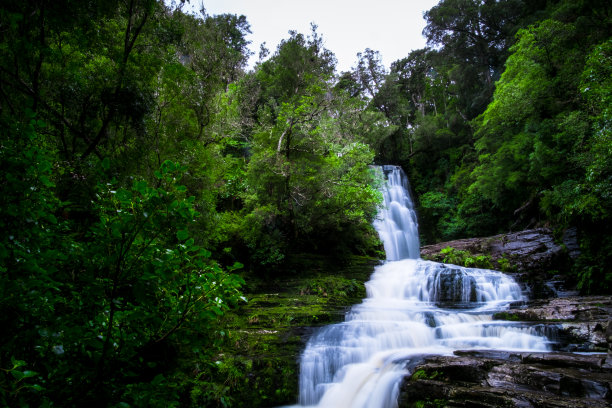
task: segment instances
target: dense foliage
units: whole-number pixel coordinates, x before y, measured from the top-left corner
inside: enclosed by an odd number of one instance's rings
[[[365,102],[334,86],[334,55],[324,48],[314,26],[310,37],[293,32],[268,59],[246,74],[249,25],[244,16],[191,14],[157,0],[60,1],[4,2],[0,11],[0,145],[1,179],[0,312],[3,328],[0,338],[0,404],[4,406],[228,406],[232,401],[226,382],[227,364],[222,352],[228,336],[220,321],[229,309],[246,300],[241,291],[245,277],[272,273],[292,253],[320,250],[342,260],[352,253],[375,253],[379,245],[370,225],[379,199],[372,173],[373,151],[365,142],[384,130],[382,114],[369,113],[366,127],[358,118],[367,109]]]
[[[340,264],[356,254],[379,255],[380,245],[371,225],[380,197],[371,163],[395,163],[405,167],[417,195],[423,243],[541,225],[577,229],[582,251],[573,270],[583,292],[610,292],[612,237],[601,227],[610,224],[612,211],[610,109],[612,90],[612,13],[607,1],[443,0],[426,13],[428,48],[412,52],[386,69],[377,50],[365,49],[351,72],[336,73],[334,53],[326,49],[315,25],[307,35],[292,31],[271,54],[263,48],[258,62],[247,72],[249,24],[244,16],[193,14],[159,0],[39,1],[3,2],[0,8],[0,230],[0,322],[0,404],[8,406],[229,406],[237,403],[230,395],[231,382],[249,390],[249,378],[237,368],[247,360],[226,355],[231,337],[223,326],[229,310],[246,301],[241,290],[252,281],[300,271],[295,262],[303,252],[319,253]],[[260,388],[258,399],[271,398]]]
[[[404,165],[417,196],[422,243],[474,236],[480,236],[538,226],[551,226],[561,237],[565,229],[576,228],[582,252],[574,268],[568,267],[584,292],[609,292],[612,288],[612,274],[605,270],[610,263],[611,235],[603,226],[610,223],[612,215],[610,133],[610,34],[612,26],[612,10],[608,2],[601,1],[443,0],[425,14],[427,25],[424,32],[431,47],[414,51],[405,58],[393,63],[387,74],[382,66],[370,71],[381,73],[369,107],[383,113],[397,128],[376,146],[379,160]],[[353,76],[361,83],[362,94],[370,94],[372,79],[365,81],[359,73],[362,66],[377,66],[374,53],[365,53]]]

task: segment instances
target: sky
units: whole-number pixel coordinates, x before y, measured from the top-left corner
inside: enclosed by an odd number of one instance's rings
[[[383,63],[388,69],[391,63],[406,56],[413,50],[425,47],[426,41],[421,32],[426,25],[422,14],[438,3],[438,0],[191,0],[190,7],[199,10],[203,1],[207,14],[212,15],[227,13],[245,15],[251,26],[252,33],[246,37],[251,41],[250,48],[254,53],[249,62],[250,67],[257,61],[261,42],[265,42],[268,49],[273,53],[282,39],[289,38],[288,30],[294,30],[309,36],[311,21],[319,26],[317,31],[323,38],[325,47],[333,52],[338,60],[337,72],[347,71],[356,65],[357,53],[369,48],[381,53]]]

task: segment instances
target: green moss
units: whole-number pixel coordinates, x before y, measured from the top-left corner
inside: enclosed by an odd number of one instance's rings
[[[519,316],[513,313],[507,312],[498,312],[493,315],[493,319],[496,320],[519,321],[520,320]]]
[[[517,266],[504,256],[498,259],[494,260],[492,256],[488,254],[475,253],[465,250],[461,250],[448,246],[436,254],[427,255],[423,258],[432,261],[448,263],[461,266],[468,267],[499,270],[505,272],[514,272],[517,270]],[[485,250],[484,246],[483,244],[479,250]]]
[[[443,257],[443,262],[467,267],[477,268],[492,269],[493,267],[491,257],[492,256],[480,254],[472,254],[468,251],[460,250],[450,247],[446,247],[439,252]]]
[[[348,264],[329,267],[329,259],[315,255],[305,255],[301,258],[290,260],[287,273],[276,273],[266,278],[245,276],[249,293],[244,294],[249,300],[239,308],[225,317],[224,324],[227,333],[223,338],[223,354],[218,357],[219,365],[218,374],[221,383],[230,384],[229,390],[230,400],[223,402],[230,406],[242,406],[246,402],[253,407],[275,406],[296,403],[298,393],[299,357],[313,328],[323,325],[341,321],[350,306],[361,301],[365,295],[364,282],[369,279],[378,260],[365,257],[354,257]]]
[[[517,268],[515,264],[514,266],[507,258],[503,257],[496,261],[498,269],[504,272],[515,272]]]
[[[422,254],[421,253],[422,259],[430,261],[441,262],[442,260],[442,258],[439,253],[437,254]]]
[[[416,381],[417,380],[425,379],[432,380],[439,376],[441,374],[437,371],[434,371],[430,373],[429,373],[422,369],[420,369],[416,371],[411,375],[410,380]]]
[[[443,399],[426,399],[424,400],[420,400],[413,403],[409,405],[409,407],[414,408],[441,408],[447,406],[448,402],[447,400]]]

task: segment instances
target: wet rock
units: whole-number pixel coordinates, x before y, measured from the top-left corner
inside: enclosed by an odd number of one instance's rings
[[[417,405],[464,407],[609,407],[612,402],[612,369],[605,367],[606,354],[585,355],[566,353],[535,353],[494,351],[485,350],[481,351],[457,351],[454,356],[428,356],[411,369],[412,375],[406,378],[400,387],[399,408],[418,406]]]
[[[513,310],[512,313],[516,314],[520,320],[554,320],[589,321],[606,322],[612,313],[612,298],[608,296],[571,296],[573,297],[558,298],[543,300],[537,300],[529,302],[526,308]]]
[[[561,335],[571,339],[567,348],[567,351],[593,352],[605,352],[608,346],[605,336],[603,324],[592,322],[579,322],[575,323],[562,323],[560,326],[560,331]],[[610,326],[606,321],[605,325]]]
[[[608,347],[607,354],[607,358],[605,364],[604,362],[604,366],[608,368],[612,368],[612,320],[608,320],[608,325],[605,332],[605,335]]]
[[[531,298],[546,298],[571,295],[576,294],[572,282],[565,282],[563,275],[558,275],[555,279],[551,279],[550,271],[567,272],[579,254],[579,250],[575,230],[566,230],[561,242],[556,242],[551,230],[546,227],[528,230],[489,237],[464,239],[440,243],[421,247],[421,256],[426,259],[441,261],[440,251],[449,246],[459,250],[466,251],[473,255],[488,255],[498,266],[500,260],[504,259],[509,262],[518,274],[517,279],[527,285]]]
[[[578,242],[577,231],[577,227],[573,227],[564,231],[562,241],[565,246],[569,256],[573,259],[577,258],[580,254],[580,246]]]
[[[448,302],[452,303],[456,303],[468,301],[476,301],[476,284],[473,277],[466,276],[460,269],[447,266],[440,272],[436,281],[436,289],[437,297],[436,301],[440,303]],[[469,299],[464,298],[467,292],[469,295]]]
[[[564,249],[554,241],[552,233],[549,229],[541,228],[539,229],[522,231],[517,233],[505,234],[490,241],[490,247],[491,255],[495,257],[507,257],[514,261],[519,270],[528,271],[539,269],[549,269],[558,265],[559,258],[564,258]]]
[[[567,243],[563,242],[565,247],[571,246],[572,250],[565,249],[555,241],[551,230],[547,228],[538,228],[523,231],[481,238],[473,238],[450,241],[421,247],[421,256],[425,258],[435,256],[444,248],[448,246],[475,254],[486,254],[491,256],[494,262],[503,257],[511,260],[520,271],[531,271],[535,269],[548,269],[552,266],[558,266],[560,258],[566,259],[571,255],[578,256],[575,234],[568,233],[566,237]]]
[[[536,353],[493,351],[456,351],[453,356],[429,356],[409,370],[412,374],[401,384],[399,407],[432,406],[469,407],[591,407],[612,407],[612,298],[608,296],[578,296],[572,285],[560,276],[551,277],[551,271],[566,272],[579,252],[575,231],[567,230],[564,235],[562,244],[554,241],[551,230],[537,229],[491,237],[448,242],[422,248],[421,256],[433,258],[442,249],[448,246],[469,252],[473,255],[486,254],[495,262],[503,258],[510,260],[516,268],[515,278],[524,284],[530,298],[535,299],[524,304],[514,304],[511,309],[495,314],[494,319],[509,320],[535,328],[555,343],[551,353]],[[591,354],[577,354],[569,352],[588,352]]]
[[[543,334],[555,341],[555,350],[577,352],[606,352],[609,346],[606,332],[609,328],[609,320],[612,315],[612,298],[605,296],[574,296],[571,297],[532,301],[517,308],[495,314],[493,319],[514,321],[535,322],[542,327]]]

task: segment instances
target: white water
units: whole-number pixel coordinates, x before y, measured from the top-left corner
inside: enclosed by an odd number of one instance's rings
[[[386,166],[380,169],[386,171],[388,180],[383,189],[384,205],[379,211],[378,217],[374,222],[374,226],[383,242],[387,260],[392,261],[410,258],[415,260],[420,256],[417,220],[412,201],[408,193],[409,189],[407,179],[400,167]]]
[[[384,192],[385,205],[374,225],[383,241],[388,261],[375,269],[370,281],[366,283],[367,297],[361,304],[353,306],[343,323],[323,327],[310,339],[301,357],[299,405],[338,408],[384,408],[397,407],[397,396],[401,380],[409,371],[405,368],[411,357],[427,354],[451,355],[457,349],[492,349],[526,351],[549,351],[549,341],[534,329],[520,324],[492,320],[492,313],[508,308],[511,303],[524,300],[520,288],[512,278],[497,271],[469,268],[420,260],[416,217],[408,191],[406,178],[400,167],[384,166],[384,170],[389,176]]]

